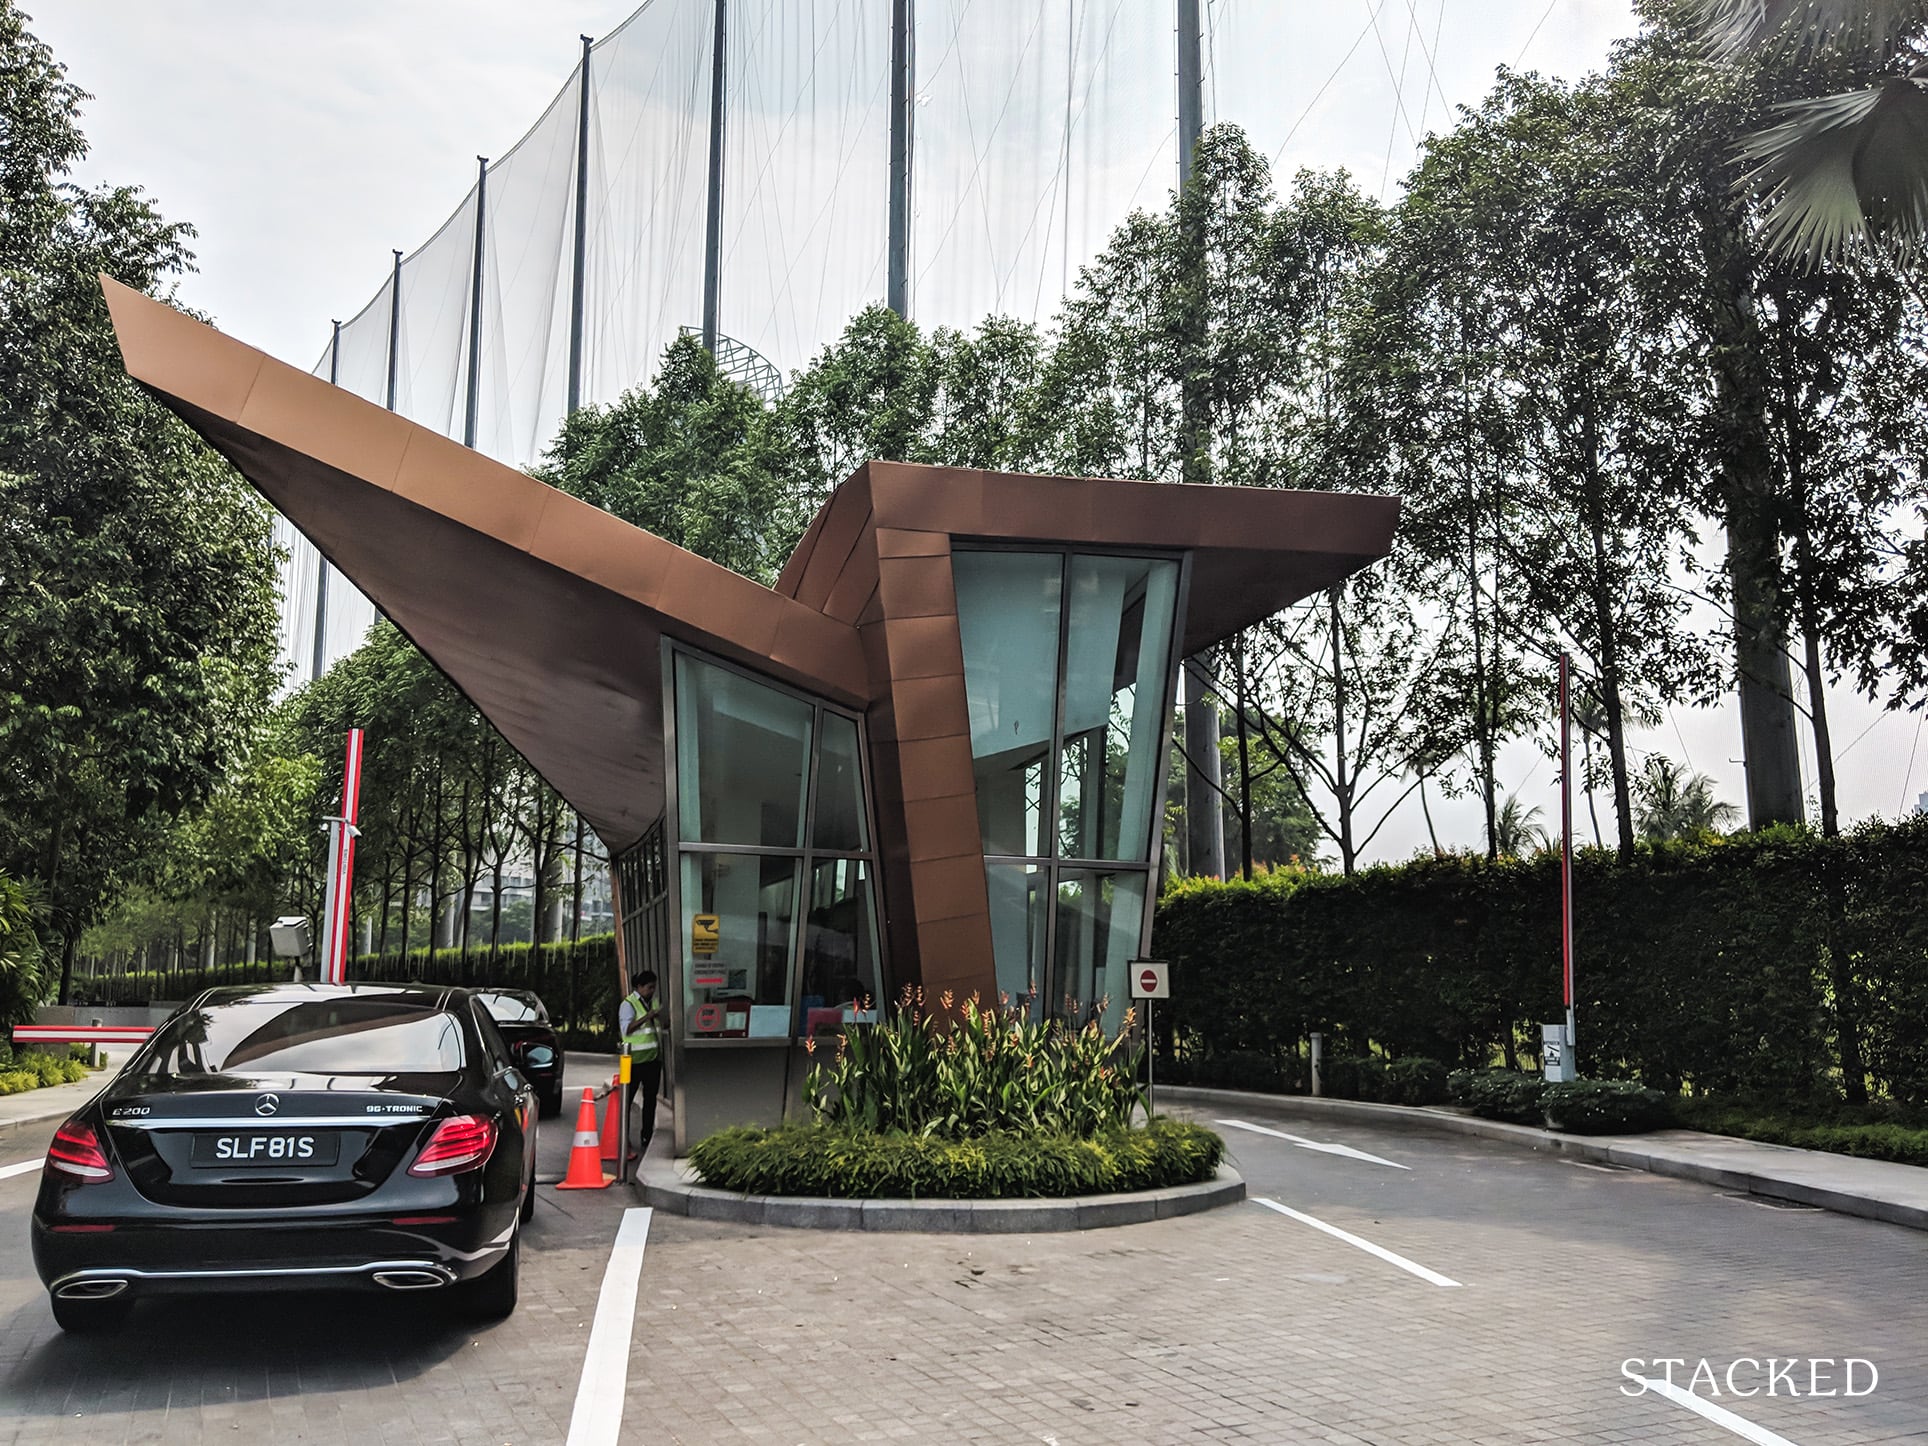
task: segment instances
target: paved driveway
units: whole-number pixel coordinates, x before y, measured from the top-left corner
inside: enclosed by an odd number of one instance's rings
[[[1245,1117],[1247,1122],[1351,1153],[1316,1150],[1274,1135],[1227,1127],[1236,1162],[1257,1200],[1206,1215],[1078,1235],[1032,1237],[832,1235],[654,1217],[642,1260],[623,1411],[623,1441],[1178,1441],[1202,1438],[1373,1443],[1598,1441],[1831,1443],[1928,1440],[1928,1237],[1893,1226],[1727,1198],[1704,1186],[1562,1162],[1475,1139]],[[485,1331],[448,1324],[425,1300],[278,1300],[144,1305],[117,1339],[64,1338],[54,1327],[26,1253],[32,1174],[1,1181],[0,1441],[562,1442],[624,1200],[618,1191],[545,1197],[527,1241],[521,1309]],[[1713,1421],[1622,1372],[1651,1377],[1687,1381],[1701,1358],[1752,1396],[1695,1397],[1734,1416]],[[1808,1358],[1869,1359],[1881,1374],[1872,1395],[1810,1397]],[[567,1131],[549,1130],[544,1170],[558,1175]],[[1801,1360],[1773,1381],[1747,1359]],[[1840,1365],[1821,1367],[1820,1389],[1842,1388]]]

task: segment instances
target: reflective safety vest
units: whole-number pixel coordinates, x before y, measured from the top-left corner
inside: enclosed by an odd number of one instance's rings
[[[646,1004],[637,991],[632,991],[622,1002],[630,1007],[632,1016],[629,1032],[621,1036],[621,1043],[634,1062],[649,1062],[659,1058],[661,1049],[661,1031],[656,1024],[643,1022],[645,1014],[651,1009],[657,1007],[654,1003]]]

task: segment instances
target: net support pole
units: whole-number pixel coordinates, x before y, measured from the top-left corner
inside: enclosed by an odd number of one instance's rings
[[[915,79],[914,68],[915,0],[891,0],[891,79],[890,83],[887,305],[901,317],[910,315],[909,266]]]
[[[1177,103],[1179,179],[1181,190],[1190,179],[1194,152],[1203,128],[1203,81],[1200,0],[1176,0]]]
[[[721,242],[724,172],[727,65],[727,0],[714,0],[708,181],[702,327],[703,346],[714,356],[719,333]]]
[[[400,287],[403,252],[396,248],[393,253],[390,318],[389,324],[385,407],[392,412],[396,410],[397,400],[399,349],[399,328],[401,313]]]
[[[476,185],[476,210],[472,246],[472,264],[469,325],[469,344],[465,390],[463,445],[471,449],[475,447],[478,433],[481,337],[486,236],[486,200],[487,158],[478,156],[478,177]]]
[[[580,407],[584,337],[584,325],[589,149],[591,36],[581,35],[582,55],[579,72],[579,97],[575,181],[573,251],[570,314],[568,385],[566,403],[567,414],[572,414]]]
[[[326,669],[326,622],[328,603],[328,578],[330,565],[326,557],[317,553],[317,593],[311,664],[311,681],[318,679]],[[332,323],[333,329],[329,359],[329,381],[331,385],[339,385],[339,354],[341,323],[337,320]]]

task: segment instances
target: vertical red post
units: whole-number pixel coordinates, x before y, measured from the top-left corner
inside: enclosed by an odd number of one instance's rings
[[[1570,740],[1571,722],[1569,687],[1570,664],[1568,654],[1561,652],[1559,662],[1560,753],[1562,847],[1561,854],[1561,895],[1563,966],[1563,989],[1567,1029],[1566,1049],[1570,1052],[1574,1049],[1574,975],[1572,877],[1572,805]]]
[[[323,961],[322,978],[326,982],[339,984],[345,982],[354,871],[354,859],[363,750],[363,730],[357,727],[348,731],[345,757],[340,818],[331,822],[331,827],[339,830],[339,845],[330,852],[337,862],[328,893],[329,920],[326,933],[328,957]]]

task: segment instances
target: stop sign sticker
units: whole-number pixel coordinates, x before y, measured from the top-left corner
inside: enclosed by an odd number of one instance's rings
[[[1132,960],[1129,966],[1132,997],[1136,999],[1166,999],[1170,998],[1169,975],[1169,965],[1166,961]]]

